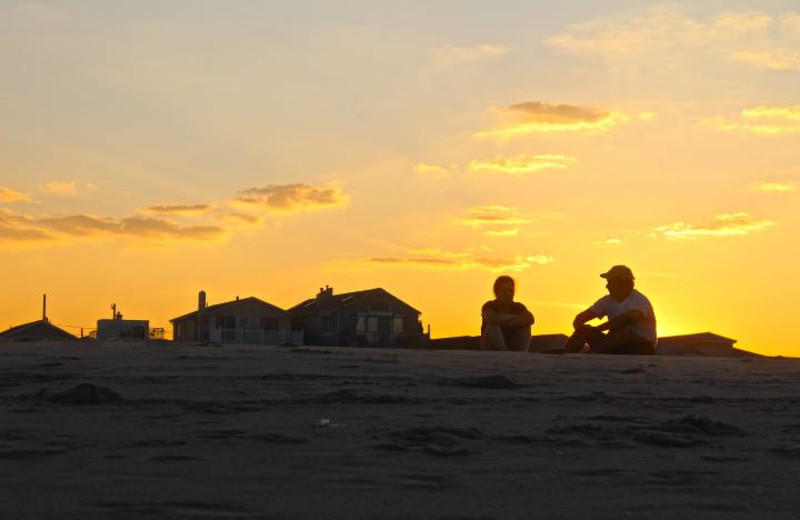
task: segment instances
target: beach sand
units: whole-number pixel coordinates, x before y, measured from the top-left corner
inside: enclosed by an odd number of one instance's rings
[[[302,519],[377,518],[395,519],[652,518],[797,519],[800,514],[800,361],[773,359],[717,359],[468,352],[238,346],[155,346],[124,344],[11,344],[0,344],[0,494],[4,518],[93,519],[161,518]]]

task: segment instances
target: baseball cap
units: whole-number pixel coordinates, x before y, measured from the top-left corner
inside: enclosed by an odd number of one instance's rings
[[[615,265],[605,273],[599,275],[603,278],[610,279],[614,278],[617,279],[635,280],[631,269],[626,266],[622,265]]]

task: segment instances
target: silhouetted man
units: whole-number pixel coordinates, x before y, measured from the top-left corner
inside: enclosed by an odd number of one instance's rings
[[[645,296],[634,288],[634,277],[630,269],[623,265],[615,265],[607,272],[599,275],[607,280],[606,287],[609,293],[595,303],[588,309],[578,314],[573,322],[574,332],[567,342],[565,348],[566,352],[580,352],[588,343],[590,353],[605,353],[650,355],[654,354],[657,341],[656,320],[651,303]],[[587,324],[591,319],[609,317],[606,322],[596,327]]]
[[[504,350],[527,351],[530,343],[531,335],[531,327],[534,322],[534,317],[522,303],[513,301],[515,290],[515,282],[510,276],[500,276],[495,280],[493,288],[495,299],[487,302],[482,306],[481,350]]]

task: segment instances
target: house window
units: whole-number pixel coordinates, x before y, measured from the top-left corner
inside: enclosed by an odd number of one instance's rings
[[[278,318],[274,317],[262,317],[260,321],[261,330],[266,331],[275,331],[279,330],[279,322]]]
[[[377,332],[378,330],[378,317],[368,317],[367,322],[367,332]]]
[[[335,329],[334,316],[326,316],[322,318],[322,327],[323,333],[333,333]]]
[[[236,328],[236,320],[234,316],[215,316],[215,328],[226,330],[224,329],[232,330]]]
[[[396,316],[394,317],[393,326],[393,332],[396,333],[403,333],[403,320],[402,316]]]

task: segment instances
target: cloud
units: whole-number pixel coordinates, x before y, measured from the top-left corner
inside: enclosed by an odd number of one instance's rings
[[[684,15],[675,9],[664,7],[656,7],[609,17],[602,17],[572,25],[565,32],[546,39],[545,44],[555,50],[576,55],[606,57],[635,56],[650,53],[659,48],[674,46],[686,41],[702,41],[706,26]]]
[[[800,38],[800,12],[789,12],[791,13],[786,13],[781,16],[780,21],[781,28],[788,36],[792,36]]]
[[[205,214],[211,211],[215,208],[215,204],[186,204],[184,205],[155,205],[140,209],[139,212],[144,214],[170,216],[196,216]]]
[[[414,171],[421,177],[437,179],[442,179],[449,176],[450,172],[447,168],[438,165],[423,163],[419,163],[414,167]]]
[[[341,189],[335,186],[317,187],[305,184],[291,184],[287,185],[271,185],[259,188],[255,187],[239,192],[237,197],[231,200],[229,204],[234,207],[249,208],[258,208],[270,211],[286,213],[300,212],[340,207],[346,204],[347,198],[342,194]]]
[[[15,191],[9,188],[4,187],[0,187],[0,203],[5,203],[26,202],[29,200],[29,196],[25,194]]]
[[[715,17],[712,27],[718,31],[745,35],[762,33],[769,27],[772,22],[772,18],[768,15],[753,11],[746,11],[742,12],[726,13]]]
[[[797,191],[800,187],[800,182],[794,181],[789,181],[785,182],[762,182],[756,183],[752,188],[757,191],[774,192],[779,192],[783,193]]]
[[[76,190],[76,181],[51,181],[40,186],[41,190],[47,193],[61,196],[74,194]]]
[[[517,209],[503,206],[485,206],[468,209],[463,216],[455,218],[456,223],[462,225],[480,229],[485,233],[492,236],[514,236],[518,234],[520,226],[532,222],[532,220],[522,217]]]
[[[731,56],[734,60],[753,65],[760,68],[778,70],[800,70],[800,50],[796,50],[784,48],[772,48],[763,50],[745,50],[733,52]]]
[[[216,215],[216,219],[222,222],[233,225],[257,225],[263,223],[263,217],[244,213],[234,212]]]
[[[515,50],[514,48],[495,44],[486,44],[474,46],[445,46],[430,50],[429,55],[432,61],[439,64],[450,65],[458,65],[498,59],[503,57],[509,54]]]
[[[377,265],[400,266],[462,270],[484,269],[497,272],[506,271],[521,271],[536,265],[545,265],[553,262],[554,258],[545,255],[517,256],[505,258],[481,256],[470,253],[462,253],[450,254],[443,252],[436,254],[434,249],[429,255],[412,255],[385,257],[372,257],[365,260],[365,262]]]
[[[720,131],[742,131],[766,135],[786,134],[800,132],[800,105],[796,106],[761,106],[741,111],[738,119],[732,121],[720,118],[711,120]]]
[[[683,62],[709,56],[719,59],[727,59],[757,67],[786,70],[800,68],[796,38],[800,31],[800,14],[787,12],[779,18],[779,30],[772,30],[775,20],[770,15],[754,11],[746,11],[723,13],[709,20],[699,20],[685,14],[679,6],[663,5],[613,16],[597,18],[568,27],[566,31],[548,38],[544,43],[555,51],[587,58],[598,58],[615,67],[630,65],[641,68],[651,68],[654,62],[664,63],[671,59]]]
[[[58,217],[36,218],[5,212],[0,214],[0,242],[67,241],[77,239],[92,239],[117,238],[140,239],[155,241],[189,240],[196,241],[216,241],[226,237],[228,232],[220,227],[212,226],[198,226],[184,227],[165,219],[157,218],[135,217],[119,219],[81,214]]]
[[[504,121],[500,127],[486,131],[476,133],[475,137],[485,137],[508,138],[532,133],[569,132],[597,133],[606,131],[628,119],[625,115],[608,109],[592,107],[586,107],[564,104],[551,104],[535,101],[515,104],[505,108],[493,109]]]
[[[746,213],[739,213],[717,215],[712,222],[702,225],[698,225],[679,222],[657,227],[651,236],[678,239],[692,239],[704,237],[718,237],[741,236],[762,230],[775,224],[774,222],[755,218]]]
[[[37,227],[33,221],[28,217],[15,214],[13,211],[0,208],[0,243],[20,243],[43,242],[55,239],[43,230]]]
[[[474,171],[492,171],[506,173],[518,176],[522,176],[528,173],[549,169],[563,169],[578,160],[572,157],[561,155],[518,155],[513,157],[498,156],[491,160],[484,161],[474,160],[470,163],[470,169]]]
[[[608,239],[595,242],[596,244],[603,245],[609,245],[614,246],[622,244],[623,242],[622,240],[615,238],[610,238]]]

